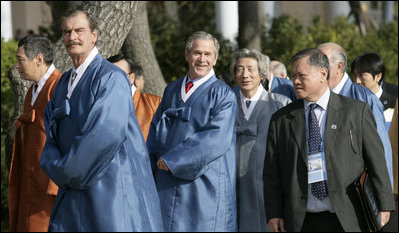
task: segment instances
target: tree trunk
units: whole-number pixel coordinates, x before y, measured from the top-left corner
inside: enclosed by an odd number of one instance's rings
[[[133,23],[133,19],[137,13],[137,9],[139,5],[139,1],[84,1],[80,8],[92,14],[98,24],[98,36],[97,47],[101,55],[106,58],[117,53],[120,49]],[[14,119],[13,124],[7,129],[9,129],[6,140],[8,142],[6,146],[6,161],[11,158],[14,133],[15,131],[15,120],[23,111],[24,100],[26,93],[32,82],[22,80],[14,67],[13,66],[8,74],[8,77],[11,81],[14,94]],[[54,63],[56,67],[60,72],[64,72],[72,68],[72,62],[63,45],[62,38],[57,41],[54,50]]]
[[[134,23],[130,30],[128,35],[122,47],[122,52],[127,56],[132,58],[134,62],[137,62],[143,69],[144,77],[145,81],[144,92],[162,96],[166,85],[165,81],[155,55],[151,42],[147,12],[147,4],[143,1],[138,4],[140,9],[138,10],[136,18]]]
[[[261,30],[259,20],[259,9],[260,9],[258,1],[239,1],[239,33],[238,42],[239,48],[257,49],[257,50],[261,51]]]

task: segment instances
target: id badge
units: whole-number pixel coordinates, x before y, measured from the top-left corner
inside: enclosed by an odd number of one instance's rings
[[[308,156],[308,184],[316,183],[317,182],[327,180],[326,174],[325,159],[324,152],[320,152]]]

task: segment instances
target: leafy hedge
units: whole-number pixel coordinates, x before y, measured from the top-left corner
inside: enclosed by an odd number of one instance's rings
[[[8,231],[8,193],[7,189],[8,185],[8,169],[6,165],[5,156],[5,140],[8,128],[12,122],[13,112],[13,95],[11,87],[11,83],[7,76],[7,74],[11,67],[15,64],[16,60],[15,56],[17,48],[17,42],[13,41],[5,42],[1,38],[1,217],[1,231]]]
[[[320,43],[333,42],[340,44],[345,50],[348,57],[348,65],[347,70],[350,75],[350,64],[354,58],[366,51],[375,52],[379,53],[382,57],[386,67],[386,71],[384,79],[388,82],[398,84],[398,78],[397,74],[398,64],[398,22],[396,21],[385,25],[377,30],[369,28],[365,37],[362,37],[358,31],[355,24],[351,23],[344,17],[338,17],[332,22],[331,26],[326,27],[320,17],[315,17],[311,26],[307,29],[307,33],[303,33],[304,30],[298,21],[291,16],[287,15],[283,15],[273,21],[271,30],[269,31],[269,35],[265,40],[263,51],[274,59],[280,60],[287,66],[288,74],[290,74],[289,58],[301,49],[317,47]]]
[[[290,75],[289,59],[297,52],[306,48],[314,48],[321,44],[329,41],[338,43],[346,50],[349,66],[354,58],[365,51],[378,52],[383,57],[386,67],[386,73],[385,80],[392,83],[398,84],[397,72],[398,56],[398,20],[383,26],[378,30],[367,28],[367,35],[363,38],[354,24],[344,17],[338,17],[327,27],[318,15],[313,19],[312,26],[305,28],[292,16],[286,14],[274,19],[270,30],[262,39],[262,52],[268,55],[273,59],[281,60],[286,66]],[[180,25],[167,15],[163,5],[159,2],[148,2],[148,11],[150,28],[153,47],[166,82],[170,82],[184,75],[187,70],[187,63],[184,58],[185,43],[189,35],[195,31],[202,30],[209,32],[218,38],[221,45],[221,49],[215,71],[219,75],[229,75],[229,65],[231,61],[231,56],[235,48],[225,40],[221,40],[221,36],[216,30],[214,2],[208,2],[196,1],[194,2],[178,2]],[[350,73],[350,67],[347,68]]]

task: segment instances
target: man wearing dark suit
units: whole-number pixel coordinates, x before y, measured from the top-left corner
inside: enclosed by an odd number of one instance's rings
[[[292,100],[292,101],[296,100],[296,97],[292,81],[289,79],[274,76],[272,72],[271,71],[271,62],[270,58],[266,55],[265,54],[266,58],[267,70],[268,74],[267,78],[263,83],[264,88],[270,92],[280,94],[286,96]]]
[[[381,81],[381,88],[382,88],[384,92],[386,92],[396,97],[397,99],[398,95],[398,86],[394,84],[383,81],[382,83]]]
[[[390,108],[394,109],[395,105],[396,97],[383,90],[384,89],[380,87],[384,79],[385,71],[385,65],[382,58],[378,53],[371,52],[367,52],[360,55],[353,60],[351,64],[351,68],[352,76],[356,84],[361,85],[371,90],[380,100],[384,107],[384,111]],[[390,121],[392,119],[386,119],[386,121]]]
[[[383,145],[377,134],[376,125],[372,112],[367,103],[351,99],[331,92],[328,87],[329,69],[328,57],[320,51],[315,49],[307,49],[297,53],[292,59],[292,77],[296,94],[299,99],[276,112],[272,117],[269,127],[267,143],[267,149],[264,168],[264,187],[265,205],[269,226],[272,231],[361,231],[356,216],[355,209],[348,196],[347,189],[350,184],[360,176],[366,165],[368,167],[369,177],[376,191],[375,196],[379,211],[380,222],[382,226],[388,222],[390,215],[390,210],[394,209],[394,205],[388,173],[385,163]]]

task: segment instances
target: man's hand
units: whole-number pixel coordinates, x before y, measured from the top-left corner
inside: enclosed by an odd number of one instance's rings
[[[273,218],[269,220],[268,225],[272,233],[273,232],[280,232],[285,231],[284,226],[284,220],[280,218]]]
[[[157,162],[156,164],[157,166],[160,170],[169,171],[169,169],[165,163],[164,162],[162,158],[163,157],[160,157]]]
[[[388,222],[390,218],[390,211],[382,211],[384,212],[379,212],[379,214],[380,224],[381,228],[388,223]]]

